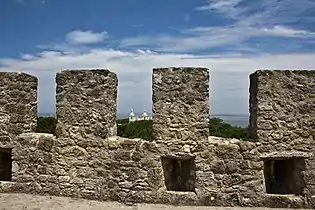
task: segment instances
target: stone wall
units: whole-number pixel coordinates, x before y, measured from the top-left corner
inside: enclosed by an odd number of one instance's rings
[[[129,204],[142,202],[181,205],[238,206],[252,206],[304,208],[315,208],[315,183],[314,178],[315,164],[313,150],[314,136],[307,135],[314,130],[313,119],[315,107],[304,104],[302,98],[296,99],[302,89],[306,94],[305,100],[313,105],[314,77],[313,72],[281,72],[259,71],[251,76],[251,125],[257,138],[255,142],[215,137],[208,137],[207,119],[208,109],[208,69],[172,68],[168,69],[155,69],[153,77],[154,129],[157,140],[152,142],[139,139],[129,139],[113,136],[112,123],[116,101],[117,76],[109,72],[104,75],[104,71],[79,71],[75,73],[69,70],[57,75],[58,126],[57,137],[47,134],[25,133],[14,138],[12,152],[12,182],[0,183],[0,192],[20,192],[66,196],[81,198],[118,201]],[[89,133],[88,130],[95,130],[93,126],[102,123],[106,130],[99,133]],[[284,85],[289,82],[294,85],[292,93]],[[284,115],[282,126],[267,127],[279,123]],[[296,109],[285,108],[294,102]],[[305,106],[305,113],[299,108]],[[287,101],[283,106],[280,101]],[[110,99],[107,103],[105,95]],[[290,126],[292,122],[297,128]],[[284,136],[277,137],[280,132]],[[284,80],[290,75],[290,80]],[[193,119],[188,120],[187,115]],[[289,140],[294,136],[298,138]]]
[[[277,151],[284,150],[293,150],[308,151],[315,148],[315,143],[314,139],[315,121],[315,71],[305,71],[301,70],[291,71],[287,70],[283,71],[260,70],[250,75],[250,109],[251,117],[250,124],[252,132],[252,137],[265,144],[274,145]]]
[[[13,151],[13,184],[0,185],[0,192],[18,192],[57,195],[91,199],[119,201],[129,204],[142,202],[181,205],[235,206],[303,207],[309,206],[303,196],[288,196],[266,195],[263,171],[263,161],[259,158],[263,153],[263,145],[258,142],[250,142],[233,139],[226,139],[218,137],[209,137],[207,141],[201,141],[196,145],[192,147],[191,152],[181,153],[181,157],[193,157],[195,166],[191,173],[195,175],[194,190],[182,191],[166,190],[166,173],[161,157],[165,157],[167,148],[155,143],[138,139],[129,139],[118,137],[112,137],[105,139],[98,138],[87,140],[83,142],[70,139],[56,138],[49,134],[28,133],[18,136],[16,140],[17,144]]]
[[[261,164],[256,163],[257,156],[247,154],[255,147],[255,143],[245,143],[235,139],[227,140],[216,137],[209,137],[209,141],[201,142],[192,149],[193,153],[187,153],[195,158],[196,169],[192,172],[196,174],[195,192],[184,192],[168,191],[165,186],[165,176],[161,158],[166,150],[155,143],[142,140],[113,137],[106,139],[98,139],[88,140],[83,144],[72,140],[58,139],[49,134],[28,133],[20,135],[16,138],[16,146],[13,151],[13,181],[17,183],[10,190],[21,192],[57,195],[105,200],[111,200],[129,203],[139,202],[184,204],[189,205],[228,205],[234,198],[235,194],[241,192],[248,197],[254,193],[262,190]],[[238,200],[231,205],[240,205]]]
[[[6,72],[0,72],[0,148],[12,148],[13,144],[12,140],[15,136],[25,132],[34,132],[36,128],[37,104],[37,78],[33,76],[24,73]]]
[[[297,70],[292,71],[286,70],[285,71],[277,70],[272,71],[268,70],[260,70],[250,75],[250,108],[251,116],[250,120],[251,134],[253,138],[262,143],[262,148],[265,163],[277,160],[291,160],[290,171],[294,171],[291,177],[299,175],[292,183],[299,182],[304,186],[303,194],[315,195],[315,181],[313,178],[315,174],[314,170],[315,162],[313,154],[315,147],[315,80],[315,71]],[[300,164],[293,164],[299,160]]]
[[[13,187],[13,191],[18,192],[46,193],[51,194],[59,194],[55,192],[59,192],[58,180],[55,174],[56,158],[59,156],[56,156],[55,137],[51,134],[24,133],[20,135],[15,138],[15,145],[12,151],[12,181],[16,183]]]
[[[155,166],[159,160],[159,156],[156,155],[156,151],[153,143],[143,141],[114,137],[107,139],[97,139],[86,142],[86,144],[75,144],[71,142],[57,141],[60,148],[58,155],[63,158],[58,160],[59,169],[66,173],[64,174],[57,174],[62,181],[61,194],[63,195],[90,198],[98,198],[104,200],[113,200],[123,202],[131,202],[130,198],[134,193],[144,191],[151,191],[159,187],[160,177],[156,173]],[[67,186],[68,183],[72,184]]]
[[[177,146],[182,147],[182,144],[194,144],[199,141],[206,139],[209,135],[208,123],[209,109],[209,70],[205,68],[160,68],[156,69],[153,69],[153,85],[152,83],[153,94],[152,98],[153,102],[153,133],[158,143],[165,143],[171,146]]]
[[[116,135],[117,131],[116,122],[116,114],[117,110],[116,103],[118,82],[116,74],[111,72],[108,70],[66,70],[57,74],[56,79],[57,86],[56,91],[56,110],[57,120],[56,133],[57,137],[74,138],[81,138],[81,139],[95,136],[104,138],[111,136]]]
[[[265,145],[265,152],[312,152],[315,148],[315,143],[314,139],[315,133],[315,71],[297,70],[291,71],[287,70],[283,71],[279,70],[260,70],[250,75],[250,111],[251,115],[250,122],[251,133],[253,138]]]
[[[159,151],[155,143],[141,140],[129,139],[118,137],[86,139],[84,142],[71,139],[57,138],[50,134],[32,133],[20,134],[16,139],[16,145],[13,150],[13,176],[12,178],[13,184],[0,186],[0,192],[19,192],[45,194],[87,198],[89,199],[110,200],[125,202],[132,202],[137,193],[146,192],[150,193],[156,191],[162,187],[163,183]],[[145,200],[154,199],[153,196]]]

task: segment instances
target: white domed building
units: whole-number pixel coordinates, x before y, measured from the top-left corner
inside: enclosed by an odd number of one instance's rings
[[[146,112],[146,110],[144,110],[143,114],[141,116],[137,117],[135,115],[133,109],[131,109],[131,111],[129,115],[129,122],[132,122],[144,120],[149,120],[151,119]]]
[[[136,121],[135,118],[136,120],[135,115],[133,111],[133,109],[131,109],[131,111],[129,115],[129,122],[133,122]]]

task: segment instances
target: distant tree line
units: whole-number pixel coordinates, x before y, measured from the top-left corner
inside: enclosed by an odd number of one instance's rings
[[[36,132],[39,133],[46,133],[55,134],[55,130],[57,122],[56,118],[54,117],[46,117],[38,116],[37,119],[37,123]]]
[[[148,140],[152,140],[153,138],[152,130],[153,122],[152,120],[144,121],[137,121],[130,123],[128,123],[128,119],[121,119],[123,120],[118,120],[118,136],[129,138],[140,138]],[[241,127],[232,125],[223,121],[222,119],[218,118],[211,118],[209,121],[209,132],[211,136],[215,136],[227,138],[236,138],[240,139],[243,138],[247,138],[249,137],[248,132],[248,128]]]
[[[147,140],[153,140],[152,127],[153,129],[153,121],[151,120],[147,120],[137,121],[129,123],[128,119],[120,119],[122,120],[117,120],[117,135],[122,137],[131,138],[139,138]]]
[[[209,122],[209,132],[211,136],[215,136],[227,138],[239,138],[237,139],[245,138],[249,138],[249,136],[248,127],[243,128],[245,127],[234,126],[228,123],[224,122],[225,121],[219,118],[211,118]]]
[[[153,140],[153,135],[152,131],[153,125],[153,121],[151,120],[141,121],[137,121],[129,123],[128,119],[118,119],[117,122],[117,132],[118,136],[129,138],[139,138],[147,140]],[[209,132],[211,136],[215,136],[229,138],[236,138],[240,139],[249,137],[248,132],[248,128],[238,127],[240,126],[234,126],[230,124],[225,122],[219,118],[210,118],[209,123]],[[39,116],[37,119],[37,127],[36,132],[41,133],[50,133],[54,135],[57,121],[55,117],[45,117]]]

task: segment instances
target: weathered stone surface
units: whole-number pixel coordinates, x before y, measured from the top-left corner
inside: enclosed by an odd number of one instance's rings
[[[12,164],[15,169],[12,174],[12,180],[16,182],[23,183],[28,183],[33,182],[37,184],[40,183],[55,183],[57,179],[54,175],[55,158],[54,149],[55,138],[52,134],[30,133],[25,133],[16,137],[15,145],[12,151]]]
[[[0,182],[0,192],[20,192],[66,196],[102,200],[112,200],[130,204],[142,202],[181,205],[290,207],[299,208],[314,207],[315,182],[314,129],[314,98],[307,94],[314,91],[314,76],[313,72],[259,71],[251,77],[251,126],[258,141],[249,141],[208,136],[208,70],[196,68],[171,68],[167,69],[155,69],[153,74],[154,130],[157,141],[147,141],[139,139],[129,139],[115,136],[116,96],[117,79],[115,74],[105,71],[65,71],[57,75],[57,110],[58,123],[56,137],[49,134],[21,133],[22,127],[16,127],[12,136],[4,135],[0,137],[0,142],[11,142],[12,152],[12,182]],[[269,188],[277,185],[270,185],[272,178],[284,175],[282,185],[294,180],[284,190],[287,195],[278,195]],[[302,109],[297,108],[301,100],[310,103]],[[2,129],[7,124],[0,124]],[[279,171],[273,174],[269,171]]]
[[[235,204],[233,200],[235,193],[241,199],[250,198],[254,200],[256,195],[264,191],[262,166],[254,155],[245,162],[243,155],[255,152],[260,143],[248,143],[248,149],[239,150],[244,142],[234,139],[225,139],[217,137],[210,137],[205,141],[199,141],[197,145],[191,148],[192,153],[177,153],[170,156],[187,158],[194,157],[196,166],[195,171],[196,175],[195,190],[196,194],[166,191],[165,187],[164,172],[161,157],[165,154],[160,152],[160,145],[152,142],[115,137],[106,139],[96,138],[90,140],[101,142],[98,146],[83,148],[76,144],[67,146],[57,146],[55,137],[49,134],[28,133],[20,135],[16,138],[16,147],[13,151],[13,162],[16,168],[13,174],[13,180],[21,184],[18,191],[42,193],[53,193],[57,195],[81,197],[92,199],[111,200],[126,202],[145,202],[170,203],[180,205],[204,205],[204,196],[214,196],[215,200],[206,202],[207,205],[241,205],[238,200]],[[52,146],[44,147],[44,139],[47,144]],[[219,195],[225,195],[222,201]],[[132,148],[124,146],[133,144]],[[243,164],[243,170],[239,169]],[[204,148],[199,150],[196,148]]]
[[[310,175],[314,170],[314,159],[313,154],[315,147],[314,135],[315,125],[315,71],[297,70],[292,71],[288,70],[276,70],[272,71],[268,70],[260,70],[250,75],[250,109],[251,115],[250,120],[251,136],[263,144],[258,149],[261,158],[272,163],[277,160],[292,160],[291,170],[292,176],[297,176],[300,184],[305,182],[304,194],[312,195],[314,191],[312,185],[314,183]],[[278,203],[285,202],[293,203],[288,199],[277,200]],[[301,164],[293,165],[298,160]],[[276,199],[273,197],[268,203]]]
[[[8,72],[0,72],[0,148],[13,148],[13,143],[12,141],[15,136],[25,132],[34,132],[36,128],[37,106],[37,78],[33,76],[24,73]]]
[[[252,137],[263,143],[269,144],[273,145],[283,143],[287,149],[300,150],[315,148],[314,136],[315,124],[315,99],[314,95],[315,91],[315,71],[297,70],[293,71],[285,70],[276,70],[272,71],[268,70],[260,70],[250,75],[250,110],[251,114],[250,125],[252,133]],[[304,146],[300,147],[301,143]]]
[[[264,187],[263,179],[262,166],[259,159],[254,156],[246,161],[244,156],[248,153],[255,153],[259,143],[247,142],[253,145],[248,147],[248,150],[240,150],[241,146],[244,142],[234,139],[226,139],[218,137],[209,137],[207,142],[201,142],[195,147],[200,147],[200,144],[207,148],[203,151],[194,153],[196,156],[196,191],[206,195],[216,192],[216,193],[229,194],[237,193],[241,197],[247,197],[247,194],[256,194],[263,191]],[[205,156],[203,155],[204,151],[209,151],[209,155]],[[251,166],[255,165],[255,164],[260,166],[255,168]],[[249,184],[254,183],[256,184]]]
[[[116,135],[117,131],[116,122],[116,104],[118,80],[116,74],[111,72],[108,70],[66,70],[57,74],[56,79],[57,86],[56,91],[56,107],[57,121],[56,135],[59,137],[86,139],[94,136],[99,137],[106,138],[110,136]]]
[[[155,139],[158,143],[169,144],[178,141],[181,147],[184,144],[195,144],[199,141],[206,140],[209,134],[208,121],[207,123],[209,112],[209,70],[205,68],[161,68],[157,69],[153,69],[153,85],[152,83],[153,94],[152,98],[153,102],[153,131]]]

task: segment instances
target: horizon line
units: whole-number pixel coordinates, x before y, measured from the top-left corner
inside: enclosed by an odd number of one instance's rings
[[[209,114],[209,116],[247,116],[251,115],[248,113],[234,114],[224,113],[226,114],[221,113],[218,113],[214,114]],[[56,114],[57,113],[47,112],[38,112],[37,115],[40,116],[55,116]],[[118,115],[116,116],[121,115],[127,115],[130,113],[128,112],[121,112],[116,114]],[[151,114],[152,116],[152,112],[147,112],[147,114]],[[136,113],[137,115],[137,112]]]

